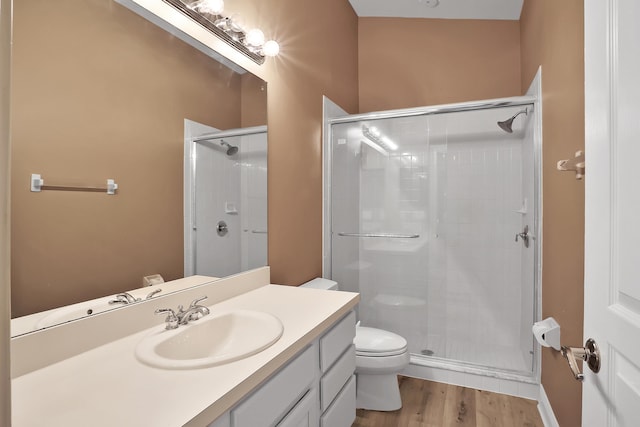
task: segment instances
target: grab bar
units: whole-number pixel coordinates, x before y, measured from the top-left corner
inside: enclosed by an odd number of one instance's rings
[[[268,232],[267,231],[259,230],[252,230],[251,232],[254,234],[268,234]]]
[[[379,233],[375,234],[359,233],[343,233],[342,232],[338,233],[339,236],[350,237],[374,238],[402,238],[413,239],[421,237],[419,234],[395,234]]]

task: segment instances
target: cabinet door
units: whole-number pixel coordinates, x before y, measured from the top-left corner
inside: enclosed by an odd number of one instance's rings
[[[300,399],[311,388],[316,380],[318,361],[318,347],[315,343],[273,376],[263,385],[243,402],[238,405],[231,413],[232,425],[236,427],[247,427],[270,426],[276,425]]]
[[[276,427],[318,427],[318,398],[316,389],[311,389],[306,394],[282,420]]]
[[[356,414],[356,384],[355,375],[353,375],[335,399],[327,411],[322,416],[320,424],[323,427],[350,427],[355,420]]]

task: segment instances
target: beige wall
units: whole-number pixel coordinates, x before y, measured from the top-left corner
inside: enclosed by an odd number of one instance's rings
[[[241,93],[240,103],[241,110],[240,127],[249,127],[267,125],[267,86],[266,82],[251,73],[245,73],[240,77]]]
[[[575,181],[575,174],[556,171],[556,161],[571,157],[576,150],[584,148],[584,73],[583,0],[559,2],[550,0],[525,0],[521,21],[522,57],[522,74],[523,90],[535,73],[538,65],[542,65],[543,111],[543,256],[542,317],[552,316],[561,324],[563,345],[583,346],[584,181]],[[579,426],[581,422],[581,384],[573,379],[566,362],[559,353],[548,349],[543,349],[542,382],[559,423],[563,427]]]
[[[10,178],[9,145],[9,112],[10,100],[9,93],[11,21],[12,0],[1,0],[0,5],[0,425],[11,426],[11,403],[9,346],[10,342],[10,222],[9,200],[10,190],[9,182]]]
[[[167,280],[183,277],[183,120],[187,118],[222,129],[241,127],[240,75],[234,73],[125,8],[109,0],[63,1],[26,0],[15,3],[12,111],[12,219],[12,308],[14,317],[140,287],[143,276],[159,273]],[[33,194],[28,187],[31,173],[41,173],[47,185],[105,186],[107,178],[115,179],[119,186],[116,197],[98,193],[46,191]],[[250,118],[255,122],[261,109],[263,125],[266,101],[262,97],[263,108],[257,108]]]
[[[520,31],[518,21],[414,19],[384,18],[359,18],[359,59],[360,111],[365,112],[513,96],[521,94],[520,71]]]

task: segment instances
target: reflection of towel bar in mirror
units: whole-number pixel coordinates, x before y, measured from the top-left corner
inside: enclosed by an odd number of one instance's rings
[[[376,238],[404,238],[411,239],[418,238],[421,236],[418,234],[396,234],[378,233],[374,234],[358,233],[338,233],[339,236],[348,237]]]
[[[113,179],[108,179],[106,187],[86,187],[72,186],[50,185],[44,185],[44,179],[38,174],[31,174],[31,192],[40,192],[43,190],[68,191],[97,192],[105,192],[110,195],[114,195],[119,186],[117,185]]]

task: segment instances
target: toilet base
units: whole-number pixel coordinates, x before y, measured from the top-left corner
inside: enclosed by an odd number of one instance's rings
[[[380,411],[394,411],[400,409],[402,405],[397,377],[397,374],[385,374],[381,375],[369,374],[356,374],[356,381],[357,388],[356,395],[356,408],[361,409]]]

